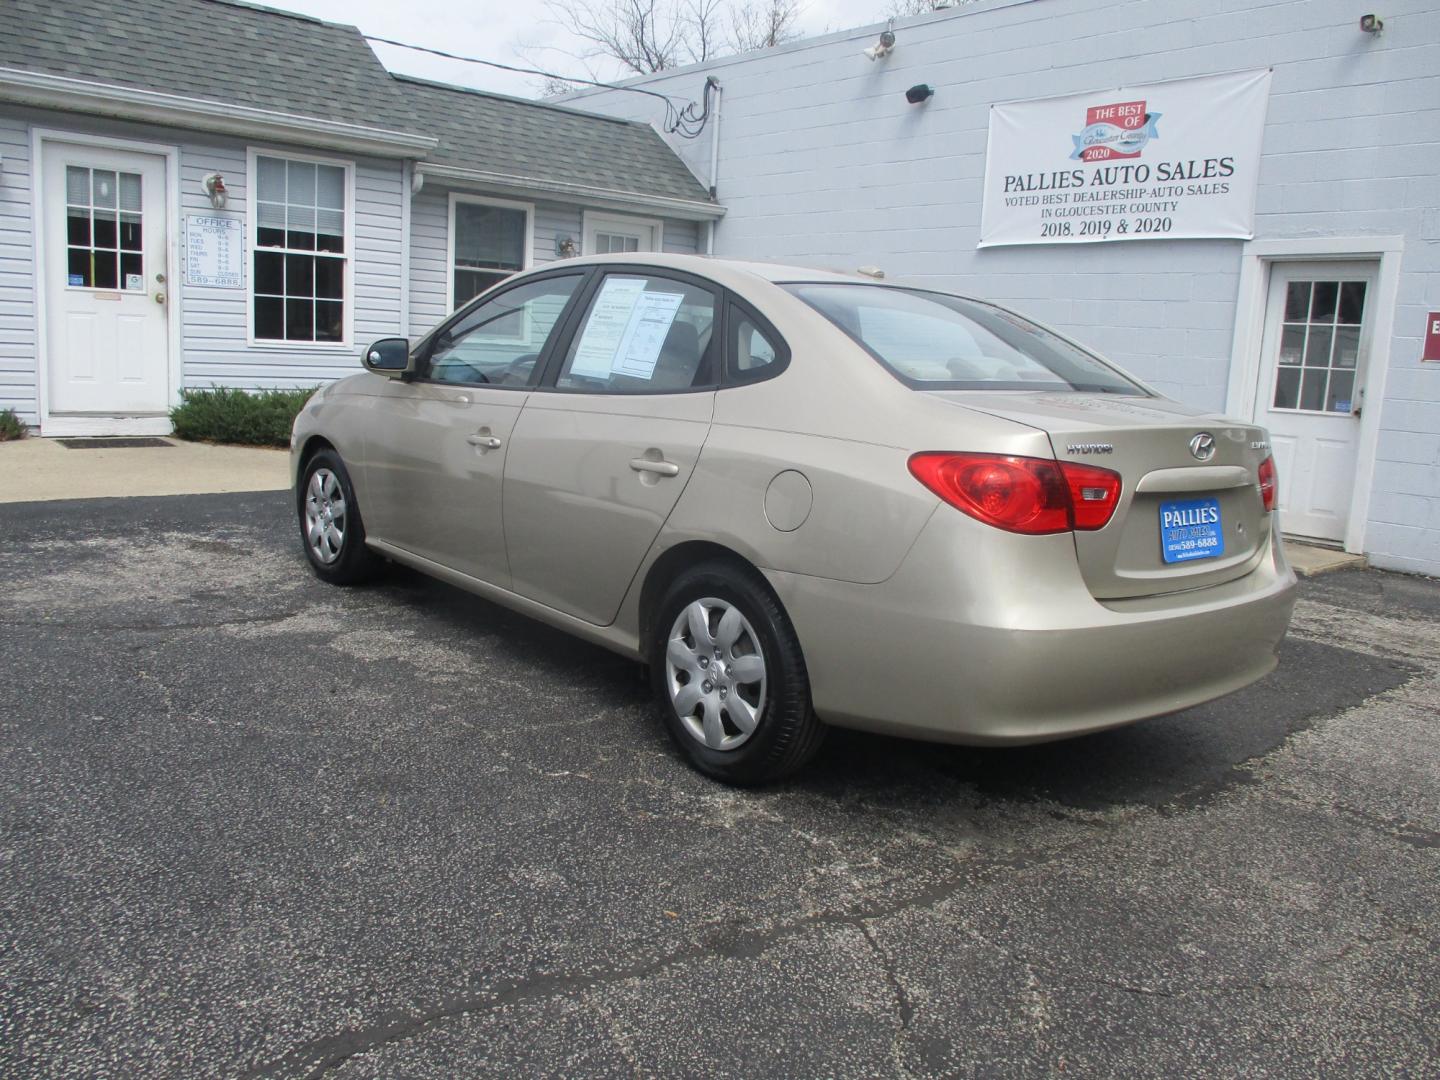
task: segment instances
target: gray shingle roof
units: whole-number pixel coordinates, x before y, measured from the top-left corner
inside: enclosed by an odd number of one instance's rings
[[[709,201],[708,192],[651,126],[583,112],[575,109],[425,81],[405,76],[393,77],[406,102],[404,112],[382,126],[419,132],[441,139],[438,147],[426,154],[425,162],[629,192],[639,195]]]
[[[231,0],[0,0],[0,66],[438,138],[439,146],[423,156],[425,161],[524,179],[540,179],[647,196],[709,201],[707,191],[650,126],[562,107],[389,74],[356,28]]]
[[[373,127],[389,127],[376,117],[397,115],[400,107],[394,82],[356,28],[227,0],[3,0],[0,36],[0,67],[9,67]]]

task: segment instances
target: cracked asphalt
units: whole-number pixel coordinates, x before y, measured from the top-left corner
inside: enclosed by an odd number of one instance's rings
[[[18,504],[0,510],[0,1076],[47,1077],[983,1076],[1440,1075],[1440,583],[1362,570],[1306,581],[1279,671],[1255,687],[1203,708],[1078,741],[1016,751],[940,747],[838,732],[803,776],[761,793],[726,790],[687,770],[669,746],[632,665],[450,588],[399,571],[377,586],[341,591],[316,582],[302,561],[284,493]]]

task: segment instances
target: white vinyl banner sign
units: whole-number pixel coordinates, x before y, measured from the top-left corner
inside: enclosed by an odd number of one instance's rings
[[[1099,242],[1137,239],[1252,238],[1255,197],[1271,75],[1270,70],[1179,80],[1036,101],[995,105],[991,107],[980,246]]]

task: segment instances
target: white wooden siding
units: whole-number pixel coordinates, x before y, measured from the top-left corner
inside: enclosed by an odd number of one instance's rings
[[[248,346],[245,336],[249,289],[210,289],[175,282],[170,293],[180,304],[183,387],[223,385],[250,388],[314,385],[360,371],[359,351],[375,338],[400,333],[401,202],[404,189],[401,162],[355,157],[353,251],[349,266],[353,281],[354,339],[347,347]],[[0,117],[0,379],[0,408],[13,407],[28,423],[38,423],[34,261],[30,129],[36,127],[131,139],[180,148],[180,207],[170,226],[182,230],[185,213],[214,212],[201,186],[202,177],[216,170],[224,175],[230,196],[225,214],[244,221],[246,202],[246,140],[206,137],[153,125],[133,124],[32,109],[15,109]],[[264,144],[283,155],[287,147]],[[246,259],[247,282],[252,268]],[[290,148],[303,156],[305,148]]]
[[[446,291],[446,271],[449,188],[428,183],[413,199],[411,213],[411,338],[417,338],[428,332],[451,311]],[[538,266],[557,261],[557,242],[567,237],[579,245],[583,243],[582,216],[586,206],[535,199],[533,250],[533,265]],[[674,253],[695,253],[698,249],[698,228],[696,222],[664,219],[663,250]],[[482,198],[484,193],[466,192]]]
[[[0,409],[13,408],[24,422],[33,425],[38,423],[34,286],[34,252],[32,230],[31,169],[28,124],[17,116],[0,115],[0,237]]]

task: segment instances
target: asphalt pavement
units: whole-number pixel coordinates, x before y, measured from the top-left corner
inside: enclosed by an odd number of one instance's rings
[[[725,789],[687,770],[668,743],[632,664],[408,571],[351,591],[321,585],[305,567],[284,492],[11,504],[0,513],[0,1076],[63,1077],[969,1076],[1440,1075],[1440,583],[1355,569],[1307,581],[1279,670],[1257,686],[1201,708],[1084,740],[1017,750],[970,750],[837,732],[804,775],[759,793]]]

